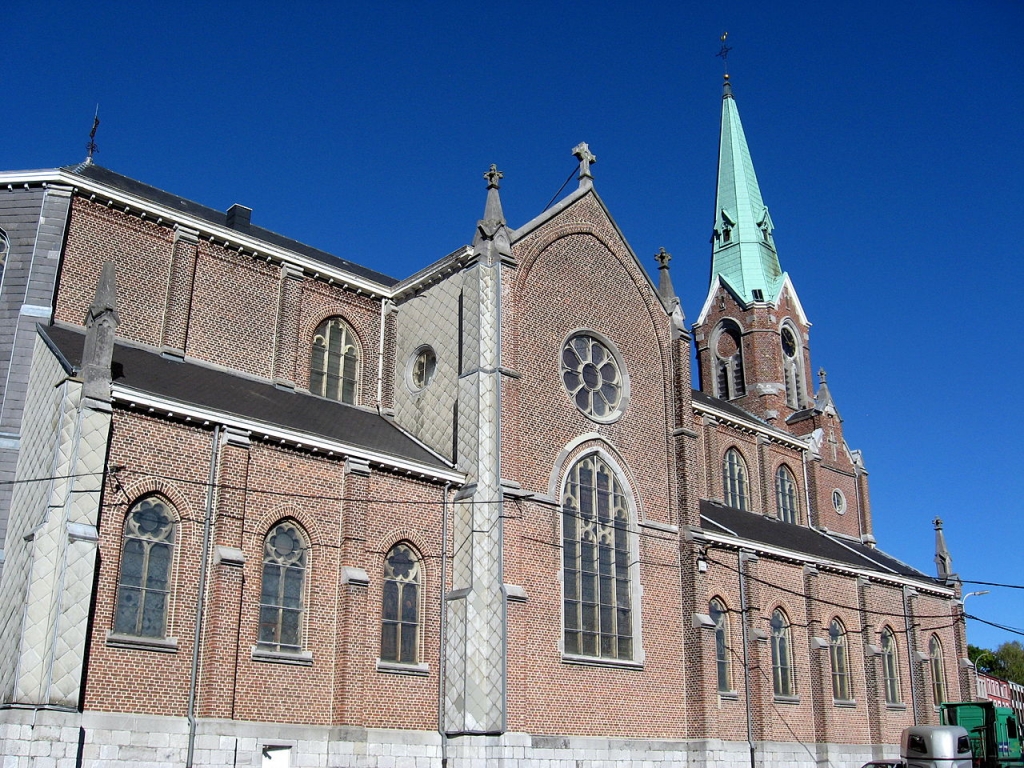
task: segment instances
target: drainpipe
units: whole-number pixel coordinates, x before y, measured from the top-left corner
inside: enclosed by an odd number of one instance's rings
[[[440,569],[440,587],[439,600],[440,604],[438,681],[438,730],[441,742],[441,768],[446,768],[448,763],[448,739],[444,725],[446,657],[446,610],[447,606],[446,597],[447,520],[448,508],[448,497],[451,483],[447,482],[444,488],[442,506],[441,550]]]
[[[386,318],[393,306],[392,302],[388,299],[383,299],[381,303],[380,326],[378,357],[377,384],[376,391],[376,400],[378,411],[382,408],[384,355],[385,345]]]
[[[914,724],[919,724],[918,713],[918,697],[915,683],[917,664],[916,657],[916,637],[910,621],[908,588],[903,586],[902,595],[903,601],[904,623],[907,633],[907,653],[909,662],[913,720]]]
[[[808,527],[812,527],[811,512],[811,499],[809,491],[807,455],[807,449],[801,450],[804,486],[806,509],[806,519]],[[813,523],[817,523],[816,519]]]
[[[748,613],[745,570],[747,562],[758,560],[757,556],[748,552],[740,552],[738,573],[741,608],[741,624],[743,655],[746,723],[749,752],[750,768],[756,768],[756,750],[753,735],[753,725],[751,703],[751,691],[750,678]]]
[[[218,424],[214,429],[211,448],[211,457],[209,471],[199,581],[199,594],[197,600],[195,627],[190,676],[190,684],[187,716],[189,728],[186,768],[192,768],[193,763],[197,722],[195,714],[196,710],[197,688],[200,648],[206,588],[206,577],[208,565],[208,553],[211,535],[213,513],[214,487],[219,450],[219,441],[221,428]]]

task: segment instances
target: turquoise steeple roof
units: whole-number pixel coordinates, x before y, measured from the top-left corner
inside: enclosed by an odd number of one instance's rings
[[[773,226],[768,210],[763,201],[731,87],[727,74],[723,92],[715,223],[713,240],[712,283],[719,275],[743,301],[775,301],[785,278],[778,259],[772,234]]]

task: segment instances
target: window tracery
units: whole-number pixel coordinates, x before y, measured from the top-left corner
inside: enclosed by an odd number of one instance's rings
[[[150,496],[142,499],[133,506],[126,517],[114,625],[114,633],[143,637],[158,638],[165,636],[170,590],[170,574],[176,526],[169,506],[161,497]]]
[[[310,391],[315,394],[346,403],[355,403],[359,374],[360,350],[354,333],[349,325],[338,316],[324,321],[315,330],[312,347],[310,369]]]
[[[308,548],[306,537],[295,521],[285,520],[272,527],[264,541],[264,546],[258,644],[265,649],[281,652],[297,652],[302,650],[302,624]]]
[[[612,468],[598,454],[591,454],[574,463],[567,474],[562,500],[564,632],[564,653],[629,661],[634,656],[633,607],[632,599],[630,542],[631,510],[623,489]]]
[[[384,578],[380,659],[384,661],[406,664],[418,663],[419,650],[420,600],[420,559],[409,545],[401,543],[396,545],[388,552],[384,565]]]

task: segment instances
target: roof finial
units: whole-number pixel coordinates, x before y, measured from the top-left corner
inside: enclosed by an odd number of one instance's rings
[[[580,160],[580,172],[578,178],[582,183],[586,179],[593,180],[593,176],[590,170],[590,165],[597,162],[596,156],[591,153],[587,143],[582,142],[572,149],[572,154]]]
[[[935,561],[937,568],[937,575],[940,580],[947,581],[957,579],[957,575],[952,571],[952,559],[945,541],[943,530],[943,521],[937,516],[933,521],[935,531],[936,545]]]
[[[94,121],[89,136],[89,141],[86,147],[88,152],[86,161],[87,165],[92,163],[94,153],[99,151],[94,139],[100,122],[98,115],[99,106],[97,103],[94,117]]]
[[[822,386],[827,384],[827,374],[825,369],[822,367],[818,370],[819,382]]]
[[[496,164],[491,163],[489,170],[483,174],[483,178],[488,181],[487,189],[497,189],[500,187],[499,182],[503,177],[504,173],[498,170]]]

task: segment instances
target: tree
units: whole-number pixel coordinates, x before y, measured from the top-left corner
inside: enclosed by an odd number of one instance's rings
[[[994,651],[971,645],[968,646],[968,657],[980,672],[1024,685],[1024,646],[1018,640],[1001,644]]]

